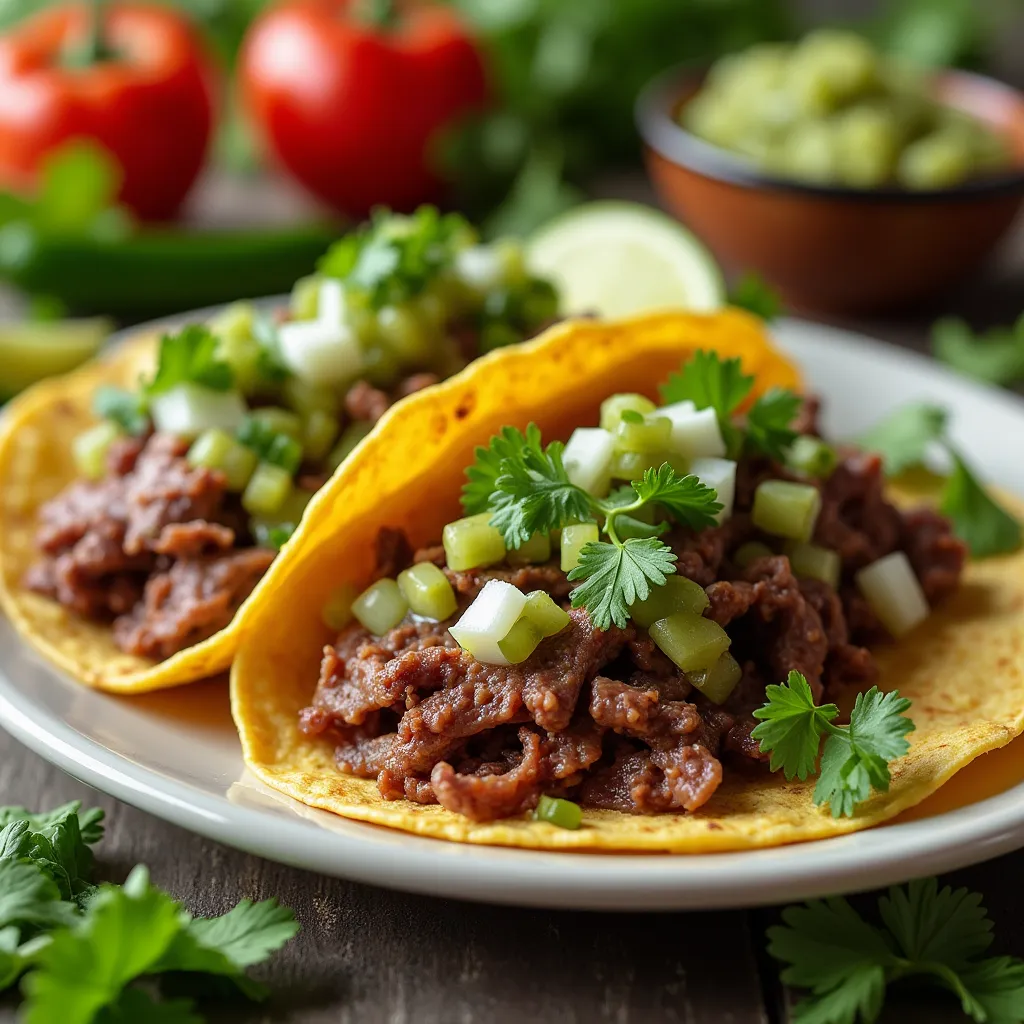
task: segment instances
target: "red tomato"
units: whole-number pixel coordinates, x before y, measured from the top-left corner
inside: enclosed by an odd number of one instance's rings
[[[441,184],[431,167],[430,148],[440,129],[483,104],[487,94],[485,70],[479,51],[451,9],[430,4],[401,6],[384,25],[358,18],[359,5],[348,0],[286,0],[256,20],[245,41],[240,62],[243,99],[270,150],[280,163],[311,191],[342,212],[361,217],[378,203],[405,211],[437,196]]]
[[[123,173],[119,199],[144,219],[167,218],[177,210],[203,165],[213,125],[211,78],[199,40],[186,20],[167,8],[134,4],[118,4],[103,8],[101,37],[107,53],[84,67],[73,59],[85,46],[90,30],[90,13],[85,5],[55,6],[25,21],[0,38],[0,188],[29,189],[46,154],[72,139],[92,138],[117,159]]]

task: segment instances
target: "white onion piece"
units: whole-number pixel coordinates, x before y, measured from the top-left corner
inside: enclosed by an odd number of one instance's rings
[[[929,614],[929,606],[919,582],[905,553],[901,551],[896,551],[874,562],[856,573],[855,580],[859,589],[887,630],[896,638],[904,635],[927,618]]]
[[[610,474],[614,453],[614,438],[610,431],[599,428],[575,428],[563,452],[563,464],[571,483],[600,498],[607,494],[610,484]]]
[[[692,402],[685,401],[657,409],[657,415],[667,417],[672,423],[671,445],[673,451],[687,459],[706,458],[719,458],[725,456],[726,448],[715,411],[710,408],[697,411]]]
[[[153,398],[150,405],[152,418],[157,430],[192,439],[206,430],[217,428],[233,433],[240,427],[247,414],[247,407],[241,395],[235,391],[218,391],[194,384],[181,384]]]
[[[495,246],[474,246],[457,252],[455,259],[455,272],[464,283],[476,291],[487,292],[502,282],[503,270],[500,255]]]
[[[322,324],[335,326],[344,322],[346,303],[344,289],[340,280],[332,278],[324,278],[319,285],[317,303],[317,320]]]
[[[363,358],[356,336],[349,327],[340,323],[317,321],[293,321],[281,325],[278,332],[282,356],[286,364],[298,377],[314,383],[329,384],[343,383],[357,376],[362,367]]]
[[[697,458],[689,464],[689,472],[697,477],[705,485],[716,490],[718,501],[723,507],[716,517],[716,521],[721,523],[730,518],[733,512],[737,466],[736,462],[718,458]]]
[[[478,661],[486,664],[505,665],[510,664],[498,647],[498,642],[504,638],[522,613],[526,604],[526,595],[509,583],[498,580],[489,580],[455,625],[449,628],[450,633],[457,643]]]

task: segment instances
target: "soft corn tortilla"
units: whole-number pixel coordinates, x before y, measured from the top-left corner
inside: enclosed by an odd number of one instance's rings
[[[585,809],[582,829],[572,832],[520,817],[479,825],[437,806],[382,800],[375,783],[338,772],[329,741],[307,738],[298,730],[298,712],[312,700],[322,647],[334,639],[319,617],[328,595],[341,583],[366,584],[373,569],[374,537],[381,526],[404,527],[414,546],[436,541],[444,524],[459,515],[458,492],[474,449],[505,424],[539,423],[546,439],[567,436],[575,425],[597,422],[599,402],[610,393],[634,390],[654,396],[655,386],[695,348],[742,357],[745,371],[756,374],[757,389],[799,386],[798,373],[769,345],[756,321],[733,310],[714,317],[661,315],[621,324],[577,323],[557,328],[535,343],[488,357],[452,379],[395,407],[325,489],[285,555],[272,567],[258,598],[244,615],[243,638],[232,672],[232,706],[248,766],[264,783],[306,804],[348,817],[430,836],[466,842],[550,849],[699,852],[763,847],[842,834],[874,825],[919,802],[979,754],[1004,745],[1024,729],[1024,554],[969,564],[960,590],[911,637],[875,652],[881,667],[881,685],[912,698],[915,729],[909,754],[892,765],[892,787],[861,805],[854,817],[837,819],[811,802],[814,780],[786,782],[781,775],[729,773],[709,804],[694,814],[637,815]]]

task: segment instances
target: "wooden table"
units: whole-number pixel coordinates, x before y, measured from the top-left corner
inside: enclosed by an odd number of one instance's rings
[[[258,974],[274,990],[270,1003],[259,1008],[206,1006],[210,1021],[397,1024],[464,1024],[530,1021],[534,1024],[634,1024],[780,1024],[788,1019],[787,999],[765,950],[764,932],[777,911],[650,914],[598,914],[498,908],[396,893],[321,877],[261,860],[186,832],[78,784],[0,732],[0,801],[44,809],[73,798],[106,808],[108,834],[98,853],[103,876],[120,881],[135,862],[148,863],[155,881],[172,892],[198,914],[222,913],[239,899],[275,897],[294,908],[303,926],[299,937]],[[927,326],[938,313],[961,312],[978,324],[1011,322],[1024,306],[1024,229],[980,279],[939,307],[921,310],[907,319],[849,323],[851,327],[918,349],[926,349]],[[998,952],[1024,954],[1024,852],[953,874],[947,880],[983,891],[997,926]],[[890,999],[883,1021],[905,1024],[936,1024],[964,1020],[952,999],[902,991]],[[0,1021],[14,1020],[13,1003],[0,1004]]]

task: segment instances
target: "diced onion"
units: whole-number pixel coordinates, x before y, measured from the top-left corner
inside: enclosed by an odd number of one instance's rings
[[[734,501],[737,466],[736,462],[718,458],[697,458],[690,463],[689,472],[697,477],[705,485],[715,490],[717,495],[717,500],[723,507],[716,517],[717,522],[722,523],[732,516]]]
[[[905,553],[901,551],[896,551],[878,560],[856,573],[855,580],[859,589],[886,629],[897,638],[907,633],[929,616],[929,607],[919,582]]]
[[[347,325],[315,321],[291,321],[280,326],[278,333],[282,357],[287,365],[298,377],[317,383],[342,383],[356,377],[363,365],[362,353],[355,335]]]
[[[610,484],[610,475],[614,451],[614,438],[610,432],[601,428],[576,428],[570,437],[562,455],[564,467],[571,482],[591,494],[600,497],[607,494]]]
[[[217,391],[191,383],[179,385],[151,400],[151,413],[156,430],[193,439],[206,430],[218,428],[232,434],[240,427],[247,414],[247,408],[241,395],[235,391]]]
[[[483,245],[463,249],[456,254],[454,267],[458,278],[471,288],[481,293],[488,292],[502,283],[504,278],[504,271],[501,255],[495,247]]]
[[[340,325],[345,321],[345,292],[341,281],[334,278],[324,278],[320,283],[317,300],[317,319],[321,324]]]
[[[502,580],[489,580],[476,598],[449,632],[459,645],[466,650],[479,662],[498,665],[508,665],[509,661],[499,648],[499,642],[505,638],[524,610],[527,597],[513,585]]]
[[[671,445],[673,451],[689,459],[706,458],[719,458],[725,456],[727,451],[715,411],[711,408],[696,410],[691,402],[686,401],[667,406],[658,410],[658,415],[668,418],[672,422]]]

